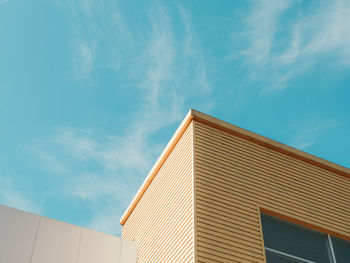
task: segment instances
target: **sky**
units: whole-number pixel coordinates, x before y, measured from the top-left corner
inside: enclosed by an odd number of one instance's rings
[[[350,167],[350,0],[330,1],[279,1],[259,0],[255,1],[207,0],[168,1],[102,0],[0,0],[0,203],[59,220],[120,236],[119,219],[165,146],[188,111],[192,108],[346,167]]]

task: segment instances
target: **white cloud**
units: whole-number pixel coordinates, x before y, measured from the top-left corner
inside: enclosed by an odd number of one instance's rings
[[[90,155],[94,155],[97,146],[97,142],[93,139],[89,137],[92,131],[87,130],[83,130],[79,131],[79,134],[69,129],[60,129],[57,135],[53,138],[53,142],[63,146],[72,154],[80,158],[89,157]]]
[[[78,2],[81,10],[86,16],[90,16],[93,3],[93,1],[91,0],[79,0]]]
[[[159,113],[160,102],[159,97],[163,95],[161,93],[164,84],[170,79],[173,79],[173,67],[175,60],[175,50],[169,17],[165,10],[160,6],[158,4],[154,13],[149,14],[152,26],[152,30],[153,32],[149,41],[147,44],[147,48],[143,58],[143,63],[145,63],[147,68],[143,81],[142,88],[147,90],[145,93],[147,97],[146,102],[150,112],[155,113]]]
[[[88,45],[88,44],[84,42],[80,42],[77,46],[77,54],[74,59],[74,69],[73,73],[75,78],[78,79],[86,79],[90,78],[93,69],[94,63],[93,55],[92,50]]]
[[[103,232],[113,234],[119,234],[119,221],[121,214],[119,210],[130,202],[130,191],[133,191],[133,187],[124,182],[122,178],[114,175],[103,177],[99,174],[85,174],[79,177],[72,178],[66,182],[63,194],[67,195],[67,196],[80,199],[87,203],[89,203],[100,207],[94,211],[86,226],[87,227]]]
[[[118,227],[120,219],[120,212],[115,209],[106,209],[98,212],[88,224],[87,227],[99,231],[107,233],[116,234],[118,234]]]
[[[112,26],[114,33],[127,40],[126,44],[114,37],[113,32],[109,35],[111,39],[116,39],[111,50],[109,41],[96,40],[97,45],[92,53],[90,46],[86,43],[81,45],[80,55],[84,65],[82,72],[84,76],[93,71],[95,61],[99,63],[109,61],[110,57],[106,57],[100,51],[104,46],[113,54],[116,49],[120,54],[114,57],[118,65],[115,69],[129,70],[132,75],[131,87],[135,89],[143,102],[141,106],[136,108],[126,124],[127,128],[125,133],[119,130],[112,134],[97,128],[80,129],[67,127],[58,129],[52,138],[36,147],[37,155],[42,163],[46,163],[46,168],[52,167],[51,171],[55,173],[61,182],[62,189],[50,190],[53,194],[76,198],[84,202],[98,203],[101,208],[96,210],[94,215],[88,225],[97,230],[114,233],[124,209],[151,167],[156,157],[164,146],[165,142],[155,142],[150,138],[162,129],[180,121],[189,109],[185,106],[187,101],[209,93],[210,89],[205,62],[195,32],[192,27],[190,14],[180,5],[177,10],[182,28],[183,35],[175,34],[174,29],[174,17],[160,4],[156,1],[148,14],[150,25],[139,38],[132,34],[119,10],[112,9],[111,20],[115,22]],[[125,60],[121,51],[128,45],[132,51],[140,52]],[[65,172],[70,176],[64,176],[57,170],[61,162],[67,166]],[[212,107],[210,100],[206,100],[202,103]],[[94,12],[94,6],[90,6],[89,12]],[[96,29],[97,24],[93,25],[96,32],[101,29]],[[133,45],[139,45],[134,50]],[[106,35],[99,32],[99,36]]]
[[[191,17],[189,12],[184,8],[178,4],[178,9],[184,25],[185,31],[185,35],[183,43],[183,49],[185,52],[186,56],[190,57],[196,61],[196,66],[194,69],[195,83],[199,88],[199,92],[209,92],[211,89],[207,76],[207,69],[205,61],[203,57],[202,51],[195,32],[193,28]]]
[[[313,14],[303,17],[294,24],[291,44],[289,48],[284,52],[276,56],[275,60],[282,64],[287,64],[296,62],[304,58],[313,57],[317,55],[321,55],[333,52],[343,60],[345,55],[345,57],[348,62],[350,55],[350,2],[340,0],[321,5]]]
[[[154,152],[159,148],[152,145],[143,137],[133,137],[132,134],[124,136],[110,136],[95,130],[59,129],[55,135],[46,142],[36,146],[33,152],[39,159],[42,167],[50,173],[53,180],[58,182],[54,188],[47,189],[45,194],[51,196],[57,196],[62,200],[66,199],[71,200],[71,198],[83,202],[87,205],[94,208],[90,220],[86,225],[100,231],[115,234],[119,228],[117,219],[106,216],[111,213],[121,216],[122,210],[127,205],[141,180],[140,175],[145,175],[149,168]],[[109,221],[105,226],[96,222]]]
[[[302,150],[307,148],[315,143],[320,136],[325,133],[332,129],[337,127],[343,123],[341,121],[321,119],[317,118],[314,118],[302,123],[302,124],[295,125],[297,130],[295,137],[293,139],[290,144],[294,147]]]
[[[55,0],[57,5],[65,13],[71,28],[72,64],[71,69],[73,79],[81,82],[85,85],[94,83],[95,77],[93,74],[96,68],[111,68],[115,70],[119,70],[121,66],[121,62],[124,51],[123,46],[132,46],[132,35],[122,15],[119,10],[118,1],[112,0],[102,0],[100,1],[86,0],[71,1],[67,0]]]
[[[77,161],[86,162],[95,162],[107,172],[117,172],[124,169],[128,169],[132,171],[144,172],[149,162],[149,157],[147,154],[147,146],[144,138],[146,131],[144,131],[142,126],[137,132],[137,134],[122,136],[115,136],[107,135],[92,129],[78,130],[80,129],[71,129],[67,128],[58,130],[57,132],[49,142],[49,147],[61,147],[61,154]]]
[[[54,172],[54,173],[61,174],[66,174],[70,171],[70,167],[63,161],[58,160],[55,154],[50,153],[42,150],[42,145],[36,145],[27,150],[29,150],[33,155],[37,156],[40,161],[41,166],[45,169],[47,169]]]
[[[245,23],[247,30],[245,33],[249,41],[249,46],[245,49],[241,51],[241,54],[247,57],[248,61],[255,63],[259,66],[264,66],[265,64],[270,58],[272,54],[271,53],[275,43],[275,36],[279,28],[279,21],[282,14],[286,9],[290,7],[292,1],[279,1],[261,0],[259,1],[255,1],[251,11],[251,15],[246,18]]]
[[[232,58],[238,58],[243,56],[245,63],[251,73],[250,78],[254,81],[261,81],[267,83],[269,89],[284,89],[287,85],[288,81],[306,72],[318,61],[326,56],[330,56],[332,62],[339,66],[350,66],[350,2],[345,0],[332,1],[328,2],[314,2],[312,8],[312,12],[306,13],[301,11],[297,13],[299,1],[270,1],[263,0],[253,2],[253,6],[249,13],[244,25],[244,30],[238,34],[234,35],[234,41],[244,41],[246,47],[233,54]],[[295,10],[292,17],[290,12],[287,19],[282,20],[287,16],[286,13]]]
[[[106,196],[114,200],[119,199],[124,196],[128,196],[129,187],[115,176],[111,176],[103,177],[101,175],[93,174],[83,174],[78,177],[70,178],[66,181],[66,185],[64,191],[64,193],[70,196],[78,197],[84,201],[89,201],[97,203],[101,196]]]
[[[28,197],[23,195],[19,190],[15,189],[13,181],[9,178],[4,177],[0,177],[0,200],[2,204],[19,209],[29,212],[35,213],[39,214],[41,210],[39,206],[35,203],[31,201]]]

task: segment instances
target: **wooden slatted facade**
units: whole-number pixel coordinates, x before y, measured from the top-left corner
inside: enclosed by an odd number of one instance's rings
[[[194,262],[194,237],[193,226],[194,222],[193,199],[193,160],[192,155],[193,151],[192,138],[192,124],[190,124],[154,178],[123,226],[122,237],[126,239],[135,240],[139,242],[139,255],[138,262],[150,262],[154,263],[158,262],[162,263],[167,262]]]
[[[179,131],[180,138],[178,143],[166,150],[170,155],[164,159],[160,169],[144,192],[138,194],[122,219],[124,238],[134,239],[140,242],[139,262],[216,262],[220,263],[237,262],[265,262],[264,248],[260,216],[262,212],[326,233],[350,240],[350,170],[226,123],[195,111],[191,111],[184,121],[187,125],[182,128],[183,136]]]

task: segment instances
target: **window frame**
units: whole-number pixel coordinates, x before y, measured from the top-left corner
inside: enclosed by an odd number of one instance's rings
[[[271,214],[267,213],[266,212],[259,209],[259,217],[261,229],[261,234],[263,241],[264,239],[263,228],[262,220],[262,216],[265,215],[267,216],[283,222],[289,223],[298,227],[300,227],[321,233],[327,236],[327,245],[329,249],[329,259],[330,263],[337,263],[336,256],[335,254],[331,235],[322,231],[316,230],[305,226],[301,224],[298,224]],[[266,258],[266,253],[267,253],[283,257],[287,259],[289,259],[299,263],[317,263],[317,262],[307,259],[290,254],[273,248],[266,247],[264,243],[264,248],[265,260]],[[337,237],[338,238],[345,241],[345,242],[349,242],[350,241]]]
[[[296,262],[303,263],[317,263],[317,262],[306,259],[289,254],[278,250],[266,247],[264,247],[265,251],[265,253],[268,252],[272,254],[280,256],[285,258],[290,259]]]

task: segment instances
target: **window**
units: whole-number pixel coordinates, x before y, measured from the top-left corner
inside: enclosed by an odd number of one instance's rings
[[[263,214],[261,216],[265,248],[267,263],[350,263],[350,242],[339,239],[326,234],[311,230],[282,220]]]

